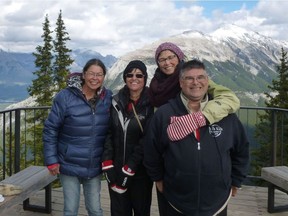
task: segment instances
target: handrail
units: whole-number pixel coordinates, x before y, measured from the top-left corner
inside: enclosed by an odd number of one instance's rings
[[[39,161],[34,155],[43,151],[42,138],[39,138],[42,134],[43,123],[49,112],[51,107],[49,106],[43,106],[39,107],[21,107],[0,111],[0,138],[1,142],[0,149],[0,180],[17,172],[30,165],[42,165]],[[247,133],[247,135],[251,143],[250,148],[255,149],[259,148],[260,145],[255,138],[255,129],[260,120],[259,115],[270,111],[271,115],[271,123],[269,125],[272,137],[271,142],[273,143],[268,143],[269,149],[266,151],[270,153],[269,160],[270,166],[283,165],[288,159],[288,144],[285,143],[288,136],[288,130],[284,128],[288,128],[288,109],[272,107],[257,107],[241,106],[237,113],[236,113],[243,125]],[[259,176],[254,176],[255,178],[259,178]],[[253,177],[250,172],[249,176]],[[43,115],[39,120],[39,116]]]

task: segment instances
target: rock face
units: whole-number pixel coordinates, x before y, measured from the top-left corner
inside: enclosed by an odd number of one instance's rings
[[[213,80],[218,83],[226,86],[234,90],[241,100],[241,105],[256,105],[261,98],[263,99],[263,92],[270,90],[267,87],[276,76],[276,67],[279,63],[281,48],[288,49],[288,43],[284,41],[278,41],[261,35],[255,32],[251,31],[232,25],[225,25],[209,35],[194,31],[186,31],[181,34],[166,38],[160,40],[129,53],[119,58],[117,62],[113,65],[109,71],[106,82],[107,87],[115,92],[124,85],[122,78],[122,72],[130,60],[136,59],[140,59],[146,64],[148,72],[148,84],[153,76],[156,66],[154,57],[155,51],[159,44],[168,41],[177,44],[183,51],[188,59],[197,58],[203,61],[206,65],[208,73]]]
[[[263,106],[264,92],[269,92],[268,86],[277,75],[276,67],[279,63],[281,48],[288,50],[288,41],[278,41],[249,30],[233,25],[226,25],[209,34],[204,34],[198,31],[186,31],[181,34],[161,39],[136,50],[128,53],[118,58],[108,55],[102,59],[108,68],[108,72],[105,81],[105,86],[109,88],[115,93],[124,85],[122,77],[122,73],[129,61],[137,59],[141,60],[146,64],[148,72],[147,84],[149,84],[157,66],[154,59],[155,51],[159,44],[167,41],[175,43],[182,49],[185,54],[187,59],[197,58],[201,60],[205,63],[209,76],[217,83],[221,84],[230,88],[235,91],[237,95],[241,100],[241,105],[252,106]],[[29,79],[25,77],[25,70],[21,70],[22,76],[18,75],[19,72],[17,68],[21,63],[13,62],[14,67],[9,72],[4,72],[2,60],[3,51],[0,51],[0,74],[1,78],[0,85],[0,101],[5,97],[11,99],[16,94],[27,94],[19,98],[22,100],[28,97],[27,87],[31,82],[33,69],[29,69]],[[72,71],[80,71],[87,60],[93,57],[102,57],[98,52],[97,56],[94,51],[85,51],[75,50],[72,55],[75,60]],[[29,61],[29,57],[18,54],[18,59],[25,58],[27,65]],[[7,85],[12,85],[14,91],[9,91]],[[14,95],[7,97],[12,92]],[[18,76],[21,79],[17,81]],[[33,61],[29,65],[33,65]]]

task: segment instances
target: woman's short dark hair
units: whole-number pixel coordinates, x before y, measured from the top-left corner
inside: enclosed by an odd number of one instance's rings
[[[93,58],[95,59],[90,59],[85,65],[83,68],[83,73],[87,73],[86,72],[89,68],[90,67],[93,65],[96,65],[101,67],[103,71],[105,77],[106,73],[106,68],[103,62],[99,59]]]

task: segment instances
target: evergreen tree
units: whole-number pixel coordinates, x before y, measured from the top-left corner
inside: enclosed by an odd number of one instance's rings
[[[70,39],[62,18],[62,12],[61,9],[56,23],[56,30],[55,28],[56,37],[54,41],[53,40],[54,45],[55,57],[54,65],[53,66],[54,72],[53,76],[56,89],[54,90],[57,92],[62,89],[66,87],[66,79],[69,72],[69,67],[72,65],[73,61],[70,56],[69,54],[71,50],[67,48],[66,44]]]
[[[282,46],[281,51],[280,65],[277,65],[277,71],[278,73],[277,80],[272,80],[272,84],[271,86],[269,85],[268,87],[271,91],[276,93],[276,97],[270,93],[265,93],[265,94],[268,98],[267,102],[266,100],[266,105],[269,107],[276,107],[288,109],[288,64],[287,51],[286,53],[284,49]]]
[[[33,54],[35,57],[35,65],[37,69],[33,74],[37,77],[32,81],[32,85],[28,87],[28,91],[31,96],[35,97],[36,103],[40,106],[51,106],[54,94],[53,93],[53,62],[53,39],[51,35],[54,32],[50,30],[50,23],[47,14],[45,20],[43,24],[43,33],[41,37],[43,38],[43,46],[38,45],[35,52]],[[31,157],[25,158],[26,164],[20,164],[26,166],[31,164],[42,165],[43,163],[43,153],[42,134],[44,121],[47,116],[47,111],[43,110],[38,110],[36,111],[27,111],[26,114],[27,121],[25,124],[27,128],[28,138],[24,137],[21,137],[21,142],[25,143],[26,147],[33,156]]]
[[[252,151],[252,156],[255,158],[252,160],[252,174],[259,176],[261,172],[261,168],[267,166],[271,166],[271,153],[274,136],[272,128],[277,127],[277,135],[276,139],[278,144],[276,151],[276,161],[277,165],[283,165],[283,161],[280,160],[283,156],[288,154],[288,116],[283,112],[279,112],[268,110],[266,110],[264,114],[262,113],[258,115],[260,120],[260,122],[256,125],[255,136],[260,146],[256,149]],[[281,47],[281,53],[280,64],[276,66],[277,71],[278,75],[276,80],[272,80],[272,85],[267,87],[272,91],[270,93],[266,92],[265,94],[268,98],[265,103],[267,107],[275,108],[281,108],[288,109],[288,61],[287,52]],[[276,118],[275,126],[273,123]]]
[[[52,31],[50,31],[50,24],[47,13],[43,25],[43,32],[42,36],[44,42],[43,46],[38,45],[36,48],[36,52],[32,52],[35,57],[35,66],[39,69],[32,73],[37,77],[32,81],[32,85],[28,87],[28,91],[31,96],[35,97],[38,105],[43,106],[47,105],[51,105],[52,97],[51,85],[47,84],[52,82],[52,61],[53,57],[52,52],[53,48],[52,41]]]
[[[70,40],[67,33],[62,19],[61,10],[56,25],[57,26],[55,31],[56,37],[54,41],[51,35],[54,31],[50,31],[50,23],[47,14],[43,26],[43,34],[42,36],[44,44],[43,46],[38,45],[35,52],[32,54],[36,57],[35,61],[35,65],[38,70],[33,73],[36,77],[36,79],[32,81],[32,85],[28,89],[30,95],[35,97],[36,101],[39,106],[51,106],[55,93],[64,88],[66,83],[65,80],[68,73],[67,67],[71,65],[73,61],[70,58],[68,54],[71,50],[66,47],[66,41]],[[27,130],[30,138],[25,141],[21,138],[26,144],[30,152],[33,157],[27,158],[27,164],[32,164],[43,165],[43,150],[42,135],[44,122],[47,117],[47,111],[38,109],[37,111],[31,113],[27,111]]]
[[[43,33],[41,37],[43,40],[43,46],[37,45],[36,50],[33,54],[36,57],[34,62],[37,69],[33,73],[36,77],[28,88],[29,95],[34,97],[38,106],[51,106],[55,92],[57,92],[66,86],[66,78],[68,74],[68,68],[73,62],[69,55],[70,50],[66,46],[66,42],[70,40],[62,19],[62,13],[61,10],[57,20],[55,32],[56,32],[56,38],[54,41],[51,35],[54,31],[50,31],[50,23],[47,15],[45,16],[45,20],[42,24],[43,28]],[[24,124],[28,134],[21,135],[21,142],[24,146],[20,153],[21,155],[21,168],[28,166],[32,164],[37,165],[43,165],[43,148],[42,137],[44,122],[48,114],[46,109],[38,109],[25,112],[26,120]]]

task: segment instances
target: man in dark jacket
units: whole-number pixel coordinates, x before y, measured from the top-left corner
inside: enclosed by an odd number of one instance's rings
[[[164,194],[162,200],[158,200],[159,208],[164,209],[163,216],[175,216],[179,215],[196,216],[227,215],[227,204],[231,195],[235,196],[238,188],[240,187],[247,173],[249,161],[249,144],[243,126],[235,114],[230,114],[222,120],[209,126],[205,126],[193,132],[188,128],[193,127],[189,120],[189,114],[201,111],[211,97],[207,94],[208,86],[208,77],[203,62],[196,60],[191,60],[184,64],[181,70],[179,79],[181,88],[181,92],[178,96],[159,108],[153,117],[148,128],[144,148],[144,164],[152,180],[156,182],[157,189]],[[187,131],[191,131],[191,133],[187,135]],[[185,137],[179,140],[178,137]]]

